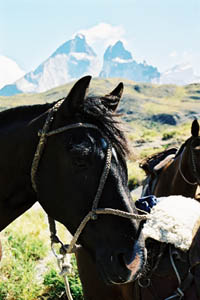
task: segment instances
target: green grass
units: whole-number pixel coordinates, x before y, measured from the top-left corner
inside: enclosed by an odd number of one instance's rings
[[[187,121],[186,123],[175,126],[169,126],[163,125],[158,127],[158,124],[152,124],[152,128],[147,128],[137,124],[133,122],[129,124],[129,134],[128,136],[130,143],[133,152],[128,162],[129,186],[131,189],[135,188],[140,185],[142,181],[145,177],[145,173],[139,167],[139,162],[145,158],[155,153],[163,151],[168,148],[173,147],[179,148],[182,143],[191,136],[191,121]],[[135,128],[137,129],[137,133],[135,133]],[[131,131],[131,127],[133,128]]]
[[[45,300],[45,299],[52,300],[63,298],[61,297],[65,295],[65,289],[63,277],[60,276],[57,271],[53,268],[52,268],[44,275],[44,279],[43,284],[45,287],[45,289],[40,296],[40,299]],[[72,273],[68,275],[68,279],[70,287],[70,289],[73,299],[78,300],[83,300],[82,288],[78,274],[78,272],[75,257],[73,254],[71,261],[73,267],[73,271]]]
[[[56,260],[50,250],[50,242],[46,216],[40,208],[33,208],[15,221],[4,230],[1,234],[1,240],[3,248],[3,257],[0,266],[0,300],[33,300],[38,299],[51,300],[58,299],[64,291],[64,285],[62,277],[58,274],[59,272],[57,265]],[[69,275],[69,280],[72,292],[75,300],[82,300],[82,290],[74,257],[72,261],[74,267],[73,269],[73,273]],[[69,236],[63,226],[58,224],[58,229],[59,235],[64,242],[69,241]]]
[[[26,300],[30,299],[34,299],[37,295],[40,289],[40,287],[35,279],[34,275],[37,262],[41,259],[44,258],[47,253],[47,248],[40,238],[39,240],[38,237],[25,234],[16,231],[11,229],[6,230],[4,234],[4,242],[7,236],[7,240],[5,244],[3,244],[3,250],[6,256],[2,261],[2,264],[0,270],[1,275],[0,290],[0,300],[9,299]]]

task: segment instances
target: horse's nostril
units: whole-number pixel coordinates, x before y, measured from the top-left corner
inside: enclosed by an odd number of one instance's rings
[[[127,266],[125,264],[124,258],[124,254],[122,253],[121,253],[119,255],[118,253],[118,258],[119,264],[123,267]]]
[[[141,262],[141,258],[140,258],[139,254],[136,254],[134,258],[131,260],[129,260],[126,264],[126,260],[125,263],[125,265],[127,269],[129,269],[132,273],[136,273],[140,267]]]
[[[132,249],[134,250],[129,252],[125,251],[121,251],[121,252],[117,254],[116,258],[118,259],[118,262],[122,268],[127,270],[127,269],[131,272],[131,276],[133,276],[137,273],[140,268],[142,263],[142,259],[139,252],[134,249]]]

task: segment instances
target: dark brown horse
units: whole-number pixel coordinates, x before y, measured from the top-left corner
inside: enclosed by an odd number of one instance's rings
[[[122,95],[123,87],[122,82],[109,94],[103,97],[88,97],[87,93],[91,77],[87,76],[78,81],[73,87],[66,98],[50,104],[37,105],[14,108],[0,113],[0,133],[1,147],[0,164],[1,168],[0,177],[0,231],[4,228],[38,201],[50,217],[60,222],[74,235],[80,223],[90,211],[91,220],[87,223],[78,240],[88,251],[95,262],[98,270],[103,280],[108,283],[118,283],[129,282],[135,278],[144,264],[144,243],[142,235],[138,236],[138,228],[139,224],[137,220],[111,214],[112,211],[121,211],[127,215],[135,213],[135,218],[139,215],[132,204],[127,182],[127,168],[125,160],[127,152],[127,143],[119,124],[119,120],[114,112]],[[108,214],[97,215],[100,209]]]
[[[151,167],[152,171],[148,171],[148,158],[145,162],[141,163],[141,167],[144,169],[147,175],[147,182],[150,178],[150,185],[148,185],[148,189],[150,189],[145,192],[148,194],[153,194],[157,196],[180,195],[187,197],[195,198],[196,194],[197,187],[200,183],[200,147],[199,126],[198,121],[194,120],[191,127],[191,137],[184,142],[175,156],[169,155],[169,159],[165,158],[167,162],[160,170],[158,165],[162,166],[162,162],[156,165]],[[156,161],[156,157],[160,155],[154,155],[154,161]]]
[[[176,299],[181,299],[181,293],[184,292],[184,299],[189,300],[200,300],[200,228],[194,239],[190,250],[186,253],[176,249],[171,245],[164,244],[148,239],[146,243],[148,254],[148,267],[145,273],[138,280],[133,283],[111,286],[105,285],[102,281],[86,249],[82,248],[77,252],[76,256],[84,293],[85,299],[90,300],[153,300]],[[195,119],[191,129],[192,135],[181,147],[177,154],[170,157],[165,165],[159,170],[155,168],[148,183],[152,182],[145,190],[146,195],[151,194],[158,196],[181,195],[194,198],[196,193],[196,188],[200,181],[200,146],[199,127],[198,123]],[[170,154],[175,152],[171,150]]]

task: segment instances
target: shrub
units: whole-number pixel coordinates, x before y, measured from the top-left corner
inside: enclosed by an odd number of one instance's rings
[[[57,271],[53,270],[52,268],[44,277],[44,281],[43,283],[46,287],[46,292],[44,293],[48,295],[48,300],[52,300],[59,299],[63,296],[64,298],[61,299],[65,299],[65,290],[64,281],[62,277],[63,276],[58,275]],[[73,273],[68,275],[68,279],[72,296],[74,300],[83,300],[82,289],[81,283],[79,277],[75,258],[74,256],[71,260],[71,262],[73,266]]]
[[[162,140],[167,140],[175,137],[176,133],[176,131],[171,131],[167,132],[164,132],[162,138]]]
[[[46,246],[37,238],[33,236],[25,234],[14,232],[11,230],[6,231],[7,239],[7,243],[5,244],[4,251],[7,255],[7,257],[3,259],[0,271],[2,275],[0,283],[0,300],[9,300],[13,299],[22,300],[28,300],[35,299],[39,291],[39,286],[36,281],[34,277],[35,273],[34,272],[36,264],[39,259],[43,258],[46,253]]]

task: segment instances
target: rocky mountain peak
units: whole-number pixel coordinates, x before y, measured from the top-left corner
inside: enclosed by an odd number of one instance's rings
[[[66,42],[59,47],[51,56],[52,57],[54,57],[58,55],[59,54],[65,54],[67,55],[71,53],[84,53],[91,56],[96,56],[95,52],[93,50],[87,43],[84,35],[82,34],[77,34],[74,38]]]
[[[125,60],[131,60],[132,58],[132,56],[130,52],[125,49],[123,43],[121,41],[117,41],[113,46],[109,46],[105,52],[104,56],[104,60],[111,60],[117,58],[119,58]]]
[[[133,80],[139,82],[151,82],[155,78],[159,78],[160,74],[156,68],[146,63],[137,63],[132,57],[132,53],[126,50],[122,42],[118,40],[113,46],[109,46],[106,50],[104,56],[103,67],[100,76],[105,78],[114,77],[125,78]]]

